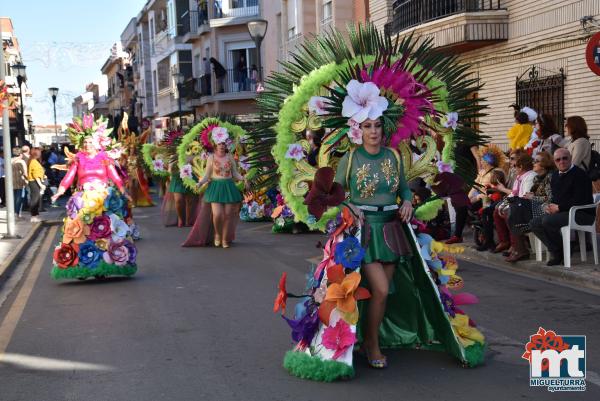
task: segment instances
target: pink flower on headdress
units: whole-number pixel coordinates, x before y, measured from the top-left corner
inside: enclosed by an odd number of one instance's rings
[[[227,129],[223,127],[215,127],[212,131],[212,132],[211,136],[213,141],[217,144],[224,143],[229,139],[229,135]]]
[[[308,103],[308,107],[310,112],[315,114],[318,115],[325,115],[329,114],[325,109],[328,105],[329,104],[327,98],[319,96],[315,96],[311,97]]]
[[[293,144],[288,145],[288,149],[286,153],[285,157],[289,159],[293,159],[298,161],[304,158],[304,151],[302,145],[295,143]]]
[[[94,121],[93,115],[91,114],[84,114],[83,117],[83,129],[91,129],[93,125]]]
[[[350,127],[347,133],[348,136],[351,142],[359,145],[363,143],[362,135],[363,135],[362,129],[361,129],[359,124],[358,124],[355,120],[351,119],[347,122]]]
[[[153,169],[156,171],[165,171],[165,167],[164,163],[162,159],[156,159],[152,161]]]
[[[356,80],[351,80],[347,86],[348,95],[345,98],[342,104],[342,116],[350,118],[361,124],[367,118],[373,120],[378,119],[388,107],[388,100],[384,97],[380,95],[380,90],[378,86],[372,82],[361,83]]]
[[[103,150],[107,147],[111,145],[112,141],[112,139],[108,136],[103,133],[96,131],[96,132],[92,134],[92,139],[93,143],[97,150]]]

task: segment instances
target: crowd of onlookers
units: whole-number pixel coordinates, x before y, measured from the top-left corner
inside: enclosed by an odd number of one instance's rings
[[[498,146],[490,145],[472,150],[478,171],[475,183],[468,192],[468,202],[456,202],[452,196],[450,207],[445,207],[436,218],[427,224],[428,231],[437,239],[452,244],[463,242],[462,234],[470,216],[471,222],[477,224],[478,229],[475,233],[477,250],[504,254],[507,262],[513,263],[530,258],[529,234],[533,233],[547,248],[551,255],[547,265],[557,265],[563,262],[563,245],[561,228],[569,223],[569,210],[574,206],[594,204],[594,193],[600,192],[600,155],[594,150],[588,135],[586,122],[582,117],[572,116],[566,119],[564,136],[560,135],[552,116],[537,113],[529,107],[515,110],[515,125],[508,131],[509,150],[505,153]],[[422,184],[414,185],[410,184],[414,195],[413,201],[416,207],[432,196],[431,191]],[[576,212],[575,219],[578,224],[591,225],[595,222],[595,207]],[[454,224],[450,224],[449,210],[455,215]]]
[[[12,148],[12,157],[10,161],[12,168],[12,178],[15,217],[19,219],[23,218],[23,211],[29,211],[32,223],[41,221],[40,212],[45,211],[45,207],[51,204],[52,187],[57,187],[64,173],[51,167],[64,164],[66,159],[56,145],[48,147],[32,147],[28,145]],[[3,157],[3,150],[0,148],[0,207],[5,207],[6,198],[5,189],[6,172],[6,162]]]

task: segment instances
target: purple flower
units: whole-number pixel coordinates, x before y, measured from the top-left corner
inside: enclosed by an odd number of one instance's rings
[[[288,319],[284,316],[282,316],[286,321],[292,330],[292,339],[296,342],[300,343],[301,342],[306,345],[309,345],[317,332],[319,321],[318,314],[315,307],[310,307],[306,314],[301,318],[297,320]]]
[[[288,145],[288,149],[286,153],[285,158],[289,159],[293,159],[297,161],[301,160],[305,157],[304,152],[303,146],[297,143],[293,143],[295,144],[290,144]]]
[[[293,217],[294,215],[290,208],[288,206],[284,206],[284,207],[282,210],[281,217],[283,217],[285,219]]]
[[[133,243],[127,240],[123,240],[123,245],[127,248],[129,255],[128,263],[131,264],[135,264],[136,262],[137,253],[137,249]]]
[[[440,294],[440,299],[446,313],[452,317],[455,317],[455,313],[456,314],[454,301],[451,295],[450,294],[443,291],[441,291]]]
[[[456,112],[448,112],[446,116],[446,121],[442,125],[446,128],[451,128],[454,130],[456,130],[458,123],[458,113]]]
[[[84,203],[82,197],[82,192],[76,192],[68,201],[66,205],[67,213],[69,217],[73,219],[77,216],[78,212],[81,208],[83,208]]]

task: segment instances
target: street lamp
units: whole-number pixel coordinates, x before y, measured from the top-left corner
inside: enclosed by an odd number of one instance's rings
[[[25,143],[24,136],[25,132],[24,113],[24,106],[22,90],[22,83],[26,81],[26,66],[22,64],[15,64],[11,66],[13,72],[16,76],[19,88],[20,104],[21,122],[18,136],[19,138],[19,145],[23,145]]]
[[[53,102],[54,116],[55,136],[58,138],[57,120],[56,115],[56,100],[59,89],[60,88],[55,87],[52,87],[48,88],[49,95],[51,96]]]
[[[255,43],[257,49],[257,53],[258,81],[262,87],[262,72],[261,53],[260,46],[261,48],[261,43],[264,38],[265,37],[268,25],[268,20],[258,19],[257,20],[249,21],[247,25],[248,32]]]
[[[182,127],[182,107],[181,102],[182,86],[184,82],[185,78],[185,76],[180,72],[174,72],[173,71],[172,76],[176,84],[178,93],[178,109],[179,123],[179,127]]]

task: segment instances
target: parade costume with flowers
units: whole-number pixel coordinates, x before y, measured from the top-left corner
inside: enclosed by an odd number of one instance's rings
[[[99,150],[93,157],[81,151],[76,154],[71,161],[66,175],[60,184],[60,188],[64,191],[76,183],[76,188],[66,205],[67,215],[64,220],[62,237],[54,252],[54,265],[51,274],[54,279],[100,277],[113,275],[128,276],[135,274],[137,267],[137,251],[134,241],[137,230],[133,222],[128,201],[122,193],[124,189],[124,183],[116,168],[114,159],[108,156],[110,151]],[[105,123],[101,120],[94,125],[92,116],[84,116],[83,122],[76,120],[68,126],[72,139],[79,147],[87,135],[104,143],[99,148],[109,148],[111,143]]]
[[[231,203],[238,203],[242,201],[242,194],[231,177],[241,178],[235,166],[235,160],[243,157],[243,148],[240,143],[246,132],[240,126],[212,117],[203,120],[184,135],[177,149],[180,176],[185,187],[197,194],[204,196],[198,207],[196,220],[187,238],[182,246],[186,247],[205,246],[213,242],[212,212],[210,202]],[[217,143],[226,143],[229,149],[228,161],[222,163],[212,159]],[[230,220],[230,238],[223,239],[229,243],[233,242],[239,217]],[[204,179],[204,185],[197,184]],[[207,177],[208,173],[212,177]]]
[[[259,94],[258,103],[271,126],[254,134],[258,154],[255,161],[267,157],[264,144],[270,142],[283,196],[297,219],[328,233],[322,260],[310,274],[304,293],[295,295],[288,292],[285,272],[281,278],[273,311],[285,312],[287,297],[300,298],[292,317],[284,316],[297,346],[284,357],[284,366],[291,374],[307,379],[329,381],[354,376],[353,351],[362,344],[370,295],[369,284],[360,273],[364,265],[376,261],[396,266],[389,288],[385,315],[379,329],[379,343],[382,348],[414,348],[449,352],[466,366],[475,366],[483,361],[485,341],[473,322],[458,306],[477,302],[476,296],[458,292],[464,286],[451,253],[459,248],[449,248],[418,231],[424,220],[435,217],[443,201],[435,200],[416,211],[412,226],[402,223],[397,216],[400,205],[411,198],[406,182],[419,176],[431,182],[446,172],[455,171],[462,175],[467,165],[464,160],[454,158],[454,145],[481,145],[484,139],[463,120],[479,115],[484,106],[466,99],[480,88],[479,81],[467,78],[467,68],[450,57],[435,52],[429,39],[418,45],[413,37],[396,42],[380,33],[372,24],[357,29],[349,27],[349,47],[341,33],[331,32],[304,43],[290,62],[283,63],[283,72],[266,79],[266,92]],[[361,121],[380,120],[385,138],[379,154],[369,154],[362,146]],[[306,162],[301,142],[308,127],[326,129],[315,167]],[[442,136],[445,144],[441,160],[435,161],[436,143],[428,134],[432,130]],[[412,139],[426,152],[414,159],[408,142]],[[364,223],[355,213],[357,208],[364,216]],[[344,204],[345,190],[350,192]]]

